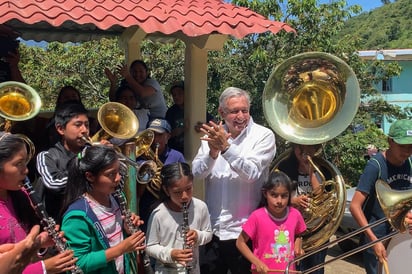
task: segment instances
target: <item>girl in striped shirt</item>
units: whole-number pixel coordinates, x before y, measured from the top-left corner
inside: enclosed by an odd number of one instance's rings
[[[64,212],[62,226],[68,232],[64,234],[68,243],[78,259],[77,265],[86,273],[131,273],[129,261],[131,253],[144,248],[144,233],[140,231],[128,236],[121,214],[118,202],[114,199],[113,194],[121,179],[120,170],[120,164],[117,154],[113,148],[106,146],[92,146],[85,149],[69,162],[68,169],[68,179],[63,206]],[[137,227],[140,223],[139,218],[132,213],[132,221]]]

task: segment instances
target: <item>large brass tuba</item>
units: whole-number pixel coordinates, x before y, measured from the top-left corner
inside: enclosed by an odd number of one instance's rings
[[[273,130],[286,140],[297,144],[308,145],[321,144],[335,137],[348,127],[356,114],[360,101],[360,90],[356,76],[350,67],[340,59],[330,54],[319,52],[310,52],[291,57],[275,68],[267,82],[263,95],[263,108],[266,119]],[[308,228],[303,237],[303,249],[308,250],[314,249],[328,240],[336,231],[343,216],[346,199],[346,190],[344,181],[338,169],[328,161],[319,157],[315,157],[310,161],[316,170],[327,169],[332,175],[331,179],[322,181],[323,189],[318,196],[312,196],[310,207],[303,215]],[[289,156],[290,150],[277,157],[273,165],[274,169]]]

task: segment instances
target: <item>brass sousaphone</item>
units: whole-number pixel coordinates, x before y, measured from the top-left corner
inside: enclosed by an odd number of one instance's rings
[[[275,68],[266,84],[263,95],[263,108],[266,119],[273,130],[280,136],[286,140],[297,144],[310,145],[321,144],[334,138],[347,128],[356,114],[360,101],[360,89],[356,76],[350,67],[343,61],[337,57],[330,54],[319,52],[309,52],[291,57]],[[328,161],[319,157],[313,157],[312,162],[316,170],[327,169],[332,175],[332,180],[322,182],[323,190],[320,195],[312,198],[310,210],[304,214],[307,230],[303,236],[303,248],[308,251],[323,244],[335,233],[342,219],[346,200],[346,190],[344,181],[338,169]],[[277,157],[273,164],[274,169],[289,156],[290,150]]]

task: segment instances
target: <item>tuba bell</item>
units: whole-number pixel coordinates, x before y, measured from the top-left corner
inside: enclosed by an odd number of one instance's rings
[[[360,90],[356,76],[352,70],[344,61],[330,54],[319,52],[311,52],[293,56],[277,66],[270,76],[265,87],[262,98],[265,117],[272,129],[279,135],[287,141],[303,145],[313,145],[325,143],[335,137],[348,127],[356,114],[360,101]],[[327,169],[332,176],[331,180],[322,179],[323,190],[319,195],[311,197],[310,211],[303,215],[308,228],[303,236],[303,249],[308,250],[314,249],[327,241],[336,231],[343,216],[346,199],[346,187],[342,176],[338,169],[330,162],[320,157],[314,157],[310,161],[315,170]],[[288,150],[275,159],[272,165],[273,169],[277,168],[282,161],[286,160],[291,151]]]
[[[351,122],[355,116],[360,103],[360,89],[356,76],[352,70],[344,61],[330,54],[319,52],[311,52],[293,56],[277,66],[270,76],[265,87],[262,98],[264,114],[271,128],[284,139],[294,143],[308,145],[323,143],[332,139],[341,133]]]

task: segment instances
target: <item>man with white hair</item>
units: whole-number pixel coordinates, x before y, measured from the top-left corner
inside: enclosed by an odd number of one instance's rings
[[[250,274],[250,263],[240,253],[236,247],[236,240],[242,230],[242,226],[248,218],[251,212],[258,206],[261,196],[261,186],[268,176],[270,164],[276,152],[275,137],[271,130],[255,123],[250,115],[250,96],[246,91],[233,87],[229,87],[220,95],[218,111],[224,122],[203,124],[201,131],[206,134],[201,138],[202,142],[198,152],[192,163],[193,176],[205,179],[206,202],[211,216],[211,222],[214,235],[212,241],[205,246],[200,258],[201,273],[225,274],[229,271],[238,274],[246,273]]]

